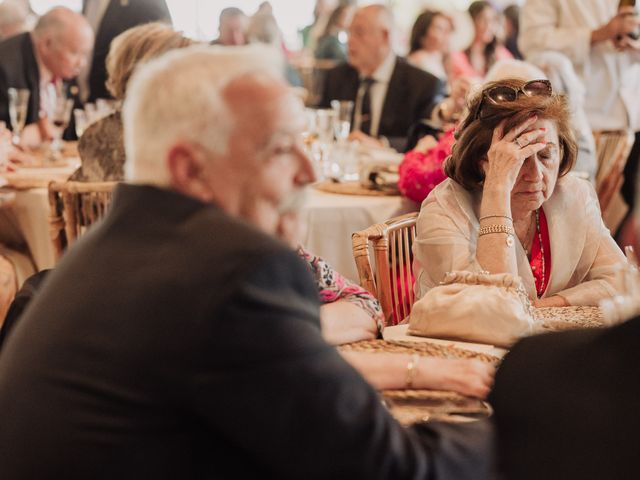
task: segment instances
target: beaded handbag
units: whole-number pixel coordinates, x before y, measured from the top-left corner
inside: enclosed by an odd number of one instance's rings
[[[534,333],[540,328],[533,314],[533,308],[519,277],[508,274],[494,274],[463,271],[448,272],[440,285],[430,290],[414,304],[410,316],[408,333],[412,335],[451,339],[489,344],[507,348],[520,338]]]

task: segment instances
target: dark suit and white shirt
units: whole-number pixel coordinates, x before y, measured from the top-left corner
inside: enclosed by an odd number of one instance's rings
[[[371,119],[371,126],[369,132],[365,132],[377,138],[384,103],[391,78],[394,70],[396,59],[395,54],[391,53],[370,77],[374,81],[370,87]],[[364,77],[360,75],[360,83],[354,107],[354,115],[353,130],[361,130],[362,124],[361,114],[362,110],[362,103],[366,87],[363,81]]]
[[[375,80],[371,87],[371,128],[370,135],[374,137],[384,137],[392,147],[403,152],[414,145],[407,145],[407,139],[412,127],[425,119],[430,119],[435,108],[445,96],[445,86],[438,78],[409,64],[402,58],[390,53],[371,76]],[[354,100],[354,117],[352,130],[358,130],[363,125],[360,116],[364,92],[363,78],[354,67],[346,62],[328,71],[325,79],[320,106],[329,109],[332,100]]]
[[[111,478],[213,478],[486,479],[491,447],[486,422],[471,426],[427,424],[407,429],[399,426],[385,410],[377,394],[322,337],[319,320],[319,297],[307,265],[288,247],[218,208],[168,190],[147,186],[120,185],[106,219],[66,254],[9,336],[0,355],[0,412],[4,412],[0,434],[0,462],[3,480]]]

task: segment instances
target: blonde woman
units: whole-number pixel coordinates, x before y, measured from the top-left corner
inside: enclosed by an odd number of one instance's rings
[[[189,46],[195,43],[166,24],[156,22],[134,27],[122,33],[113,40],[106,62],[108,78],[106,84],[108,90],[119,104],[125,98],[128,81],[137,66],[168,51]],[[122,121],[119,105],[114,113],[92,124],[84,133],[80,139],[78,148],[82,164],[81,168],[74,174],[73,179],[83,181],[115,181],[122,180],[124,176],[123,168],[125,157],[123,139]]]

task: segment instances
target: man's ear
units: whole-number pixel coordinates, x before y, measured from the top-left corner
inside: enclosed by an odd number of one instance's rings
[[[382,31],[382,35],[385,42],[387,44],[390,46],[391,46],[391,32],[388,28],[384,28]]]
[[[208,181],[208,176],[209,172],[207,158],[202,150],[191,145],[185,144],[177,144],[170,149],[167,156],[167,165],[169,173],[169,182],[172,189],[205,202],[211,201],[212,197],[212,188]]]

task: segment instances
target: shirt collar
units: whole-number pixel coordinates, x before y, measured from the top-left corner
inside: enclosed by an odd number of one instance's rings
[[[376,83],[389,83],[391,77],[393,73],[395,67],[396,57],[395,53],[391,51],[376,70],[372,73],[371,77],[375,79]]]

